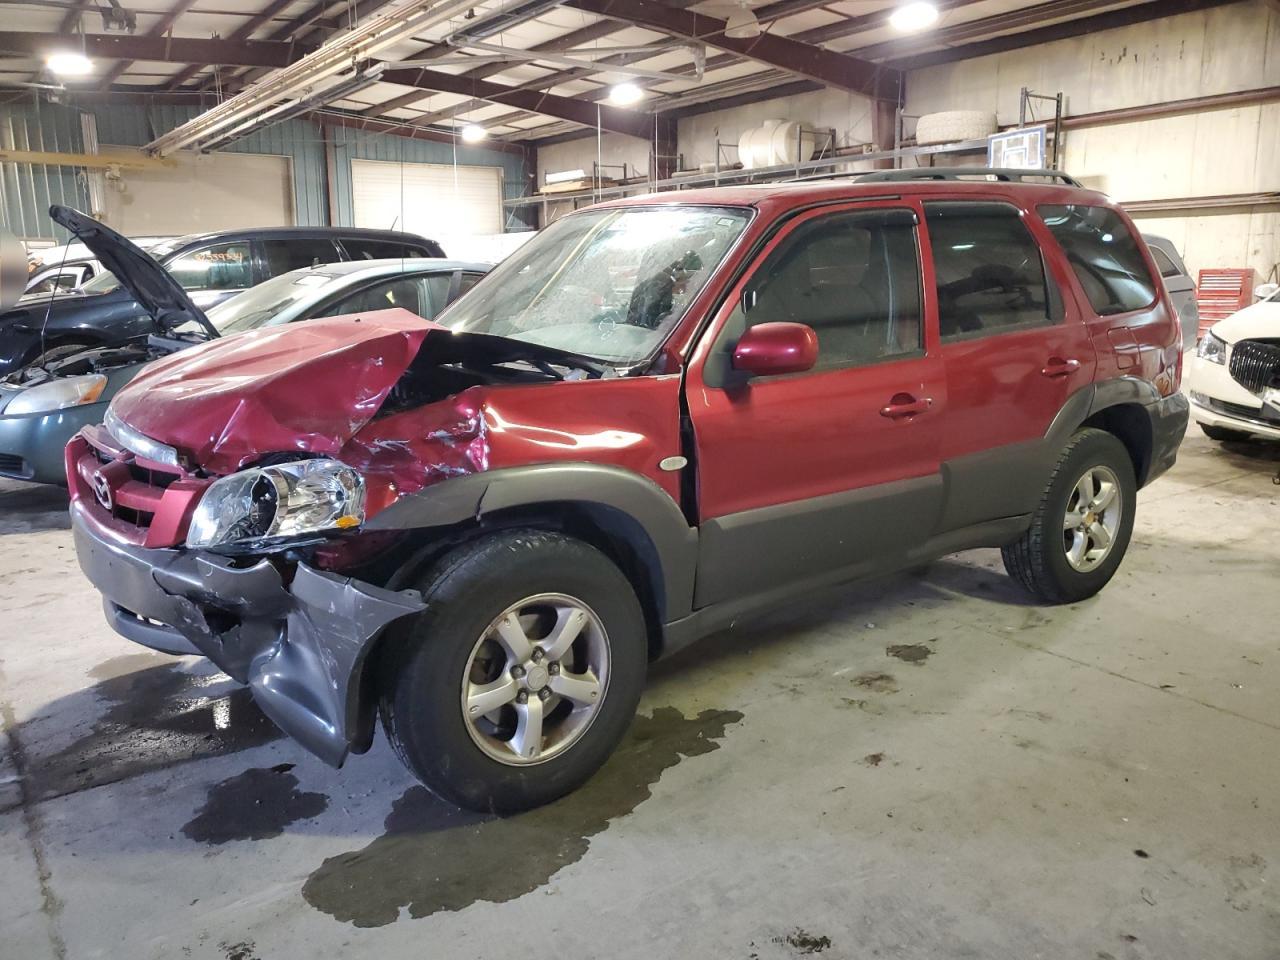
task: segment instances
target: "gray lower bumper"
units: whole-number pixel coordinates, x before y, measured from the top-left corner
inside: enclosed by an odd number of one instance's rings
[[[109,624],[129,640],[170,653],[196,653],[206,656],[237,682],[249,685],[259,706],[281,729],[326,762],[339,767],[351,750],[366,747],[366,726],[361,715],[360,683],[364,662],[374,640],[387,624],[425,608],[417,591],[390,591],[298,563],[290,583],[265,559],[249,567],[237,567],[224,558],[195,551],[141,548],[115,542],[99,533],[78,504],[71,505],[72,523],[80,567],[91,582],[104,594]]]

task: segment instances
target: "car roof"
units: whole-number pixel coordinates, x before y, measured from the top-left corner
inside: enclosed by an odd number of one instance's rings
[[[403,272],[450,273],[460,270],[466,272],[487,272],[494,264],[438,258],[391,258],[385,259],[342,261],[298,269],[282,276],[292,276],[310,273],[335,277],[350,278],[373,277],[398,274]]]
[[[198,243],[233,241],[239,239],[285,239],[298,237],[317,238],[358,238],[417,243],[434,242],[421,235],[398,231],[366,228],[317,226],[283,226],[277,227],[235,229],[185,235],[171,238],[163,244],[170,249],[175,250]]]
[[[1055,184],[977,180],[905,180],[860,182],[856,180],[825,179],[757,183],[664,192],[619,199],[597,205],[604,208],[687,204],[753,207],[759,209],[791,208],[847,200],[893,199],[917,197],[932,200],[996,197],[1016,198],[1023,203],[1073,203],[1114,206],[1113,202],[1103,194],[1078,187]]]

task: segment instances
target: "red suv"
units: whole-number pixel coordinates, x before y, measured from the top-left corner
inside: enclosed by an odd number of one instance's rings
[[[376,716],[407,766],[435,792],[466,807],[501,811],[534,807],[576,788],[601,765],[624,733],[639,699],[649,661],[804,591],[978,547],[1002,547],[1008,573],[1045,603],[1086,599],[1109,582],[1129,545],[1138,489],[1171,466],[1187,422],[1178,321],[1130,218],[1104,197],[1069,182],[1020,182],[1020,175],[916,181],[900,171],[863,180],[763,185],[655,195],[599,205],[558,220],[431,323],[399,310],[344,316],[218,340],[159,361],[115,396],[104,426],[83,431],[66,450],[80,565],[105,596],[108,620],[124,636],[162,651],[202,654],[244,684],[279,727],[334,766],[371,745]]]

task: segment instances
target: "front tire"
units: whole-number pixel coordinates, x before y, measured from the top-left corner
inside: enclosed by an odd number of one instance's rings
[[[640,699],[647,665],[647,637],[644,617],[634,590],[618,568],[594,547],[558,533],[519,529],[486,536],[449,553],[419,584],[428,608],[393,632],[380,666],[381,718],[389,739],[404,764],[433,792],[456,805],[483,812],[514,813],[544,804],[575,790],[600,768],[625,733]]]
[[[1001,551],[1007,572],[1039,600],[1057,604],[1076,602],[1096,594],[1109,582],[1123,558],[1131,537],[1136,505],[1136,483],[1133,464],[1126,448],[1112,433],[1088,427],[1076,433],[1061,454],[1027,531],[1019,540]]]
[[[1205,436],[1209,439],[1218,442],[1242,442],[1250,440],[1252,435],[1246,432],[1201,423],[1200,427]]]

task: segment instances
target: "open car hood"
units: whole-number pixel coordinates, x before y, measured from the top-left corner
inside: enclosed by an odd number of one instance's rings
[[[260,329],[213,341],[151,363],[113,399],[111,410],[124,424],[154,440],[173,447],[196,466],[216,474],[230,473],[271,453],[335,455],[347,440],[376,414],[430,332],[447,330],[401,308]]]
[[[84,243],[154,320],[160,333],[165,334],[186,322],[194,322],[212,337],[218,337],[217,332],[205,315],[190,299],[182,288],[160,264],[132,242],[94,219],[68,207],[54,204],[49,209],[50,217]]]

